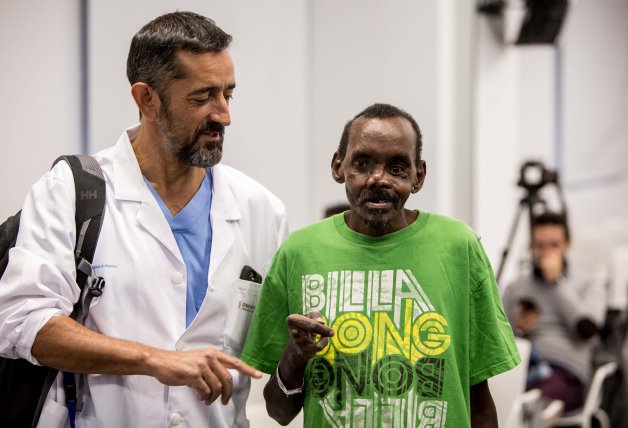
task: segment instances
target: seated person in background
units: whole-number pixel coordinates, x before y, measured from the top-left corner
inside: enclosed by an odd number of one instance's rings
[[[566,254],[570,245],[570,235],[565,215],[547,212],[532,219],[532,242],[533,272],[516,280],[506,288],[503,297],[504,307],[515,332],[531,341],[533,346],[528,389],[538,388],[546,399],[558,399],[564,402],[566,412],[582,406],[586,387],[591,377],[592,355],[598,333],[603,323],[606,306],[606,291],[604,282],[593,281],[593,275],[583,275],[567,265]]]
[[[487,379],[512,368],[520,362],[511,327],[506,319],[490,264],[475,233],[462,222],[433,213],[404,208],[407,199],[422,188],[427,168],[421,157],[421,133],[415,120],[406,112],[387,104],[373,104],[347,123],[331,165],[332,178],[345,186],[350,209],[293,233],[276,254],[262,290],[241,358],[266,373],[273,373],[264,390],[268,414],[285,426],[303,409],[305,427],[371,426],[376,427],[497,427],[497,418]]]

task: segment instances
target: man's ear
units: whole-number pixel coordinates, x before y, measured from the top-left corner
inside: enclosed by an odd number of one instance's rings
[[[142,116],[149,120],[153,120],[157,118],[160,109],[161,101],[157,93],[149,84],[142,82],[137,82],[131,86],[131,93]]]
[[[331,170],[333,179],[338,183],[344,183],[345,179],[344,174],[341,168],[342,161],[337,150],[332,157],[331,166]]]
[[[423,160],[421,160],[417,169],[417,173],[412,188],[412,193],[417,193],[422,187],[425,180],[427,170],[426,169],[426,162]]]

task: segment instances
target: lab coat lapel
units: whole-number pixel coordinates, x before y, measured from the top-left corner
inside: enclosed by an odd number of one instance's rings
[[[141,226],[164,246],[176,258],[183,264],[183,259],[169,224],[154,197],[147,187],[143,194],[143,198],[137,214],[137,219]]]
[[[170,227],[157,202],[147,186],[127,135],[123,135],[116,145],[113,155],[114,159],[113,166],[114,182],[116,186],[114,193],[117,201],[130,201],[139,202],[136,215],[137,222],[177,259],[183,265],[183,260],[175,239]]]
[[[222,264],[225,262],[225,258],[234,244],[236,236],[237,222],[241,217],[241,215],[237,205],[231,188],[222,173],[222,166],[218,165],[212,168],[212,184],[213,188],[211,213],[212,233],[212,242],[209,272],[209,278],[215,277]]]

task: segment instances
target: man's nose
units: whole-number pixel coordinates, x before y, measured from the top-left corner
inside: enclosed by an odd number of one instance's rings
[[[229,126],[231,122],[230,116],[229,105],[228,100],[221,96],[219,100],[218,100],[214,109],[210,114],[210,119],[223,125],[224,126]]]
[[[381,183],[386,181],[387,177],[387,175],[384,167],[382,166],[374,166],[369,170],[369,174],[368,181],[370,185],[377,184],[381,184]]]

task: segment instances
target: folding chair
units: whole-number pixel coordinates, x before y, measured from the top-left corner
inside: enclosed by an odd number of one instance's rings
[[[567,414],[557,419],[554,423],[554,427],[573,426],[578,426],[584,428],[590,428],[593,416],[600,422],[600,428],[610,428],[610,423],[609,418],[605,411],[600,407],[602,399],[602,388],[605,380],[609,377],[616,371],[618,366],[616,362],[609,362],[600,366],[596,369],[593,377],[588,389],[583,407],[575,413]]]

